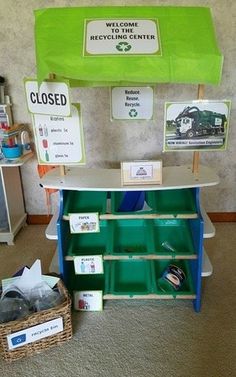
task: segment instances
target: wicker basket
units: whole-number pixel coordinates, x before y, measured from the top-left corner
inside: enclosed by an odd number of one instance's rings
[[[63,302],[59,305],[53,308],[35,313],[23,319],[0,324],[0,351],[2,354],[4,359],[9,362],[44,351],[46,349],[53,346],[58,345],[72,337],[71,310],[71,299],[62,281],[60,280],[57,285],[59,291],[64,298]],[[60,332],[54,335],[49,336],[39,340],[19,347],[12,350],[9,350],[7,339],[8,335],[55,319],[61,317],[63,322],[63,331]]]

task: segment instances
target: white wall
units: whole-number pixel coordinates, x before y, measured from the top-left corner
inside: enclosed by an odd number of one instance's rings
[[[232,99],[232,104],[228,150],[224,152],[201,152],[200,163],[210,166],[217,171],[220,177],[220,184],[203,190],[202,195],[206,210],[213,212],[236,211],[236,162],[234,148],[236,140],[236,132],[234,128],[235,118],[235,91],[236,83],[235,64],[236,58],[235,35],[236,3],[232,0],[196,0],[148,1],[132,0],[126,1],[60,0],[49,1],[35,0],[0,0],[0,74],[6,78],[8,92],[12,98],[14,121],[31,124],[31,119],[26,107],[23,82],[24,77],[36,77],[34,34],[34,19],[33,10],[48,7],[113,5],[151,5],[206,6],[211,8],[219,46],[225,58],[221,85],[206,87],[205,99]],[[111,122],[109,114],[109,88],[81,88],[72,90],[72,98],[82,105],[84,131],[87,162],[87,166],[118,167],[119,161],[129,159],[149,159],[162,158],[164,166],[182,164],[192,164],[192,152],[162,154],[164,102],[191,99],[196,99],[198,87],[182,85],[163,85],[156,86],[155,109],[155,116],[153,120],[148,122]],[[28,214],[42,214],[47,213],[45,197],[43,189],[39,187],[39,180],[37,172],[37,161],[36,157],[22,167],[22,175],[26,207]]]

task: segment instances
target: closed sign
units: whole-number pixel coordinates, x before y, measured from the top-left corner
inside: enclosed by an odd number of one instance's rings
[[[39,86],[37,80],[26,80],[25,83],[26,96],[28,108],[29,112],[36,114],[55,115],[66,116],[70,116],[71,112],[70,108],[69,89],[67,84],[63,82],[55,82],[45,81]]]

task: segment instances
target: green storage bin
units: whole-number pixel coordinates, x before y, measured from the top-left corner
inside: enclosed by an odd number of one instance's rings
[[[107,197],[107,191],[75,191],[71,190],[65,192],[64,197],[64,209],[63,213],[66,217],[71,213],[76,213],[97,212],[102,214],[106,213]]]
[[[172,295],[173,297],[189,295],[194,295],[194,291],[192,278],[190,269],[187,260],[177,260],[173,261],[167,260],[155,260],[157,261],[152,261],[152,265],[154,281],[154,286],[157,294],[160,295]],[[173,264],[177,266],[183,270],[185,274],[186,278],[182,285],[181,285],[180,289],[176,290],[169,284],[167,283],[165,286],[165,291],[162,290],[159,285],[159,280],[168,266],[168,265]]]
[[[90,291],[97,290],[102,290],[104,293],[105,287],[105,275],[103,274],[98,274],[94,275],[74,275],[70,280],[70,284],[69,282],[70,287],[70,291],[75,291],[92,290]]]
[[[107,293],[108,292],[109,282],[109,272],[108,265],[106,261],[104,261],[104,273],[102,274],[76,275],[74,270],[74,266],[72,262],[70,263],[69,270],[67,287],[71,294],[75,291],[84,291],[88,290],[95,291],[103,291],[103,293]]]
[[[189,224],[189,220],[177,219],[164,220],[162,219],[154,219],[153,222],[153,229],[155,253],[163,255],[170,255],[174,256],[179,255],[189,256],[190,255],[196,254],[193,243],[193,241]]]
[[[109,223],[109,253],[116,255],[127,255],[131,256],[134,255],[147,254],[153,249],[150,234],[151,224],[149,220],[137,219],[122,219],[118,220],[114,220]]]
[[[181,214],[193,214],[197,212],[194,193],[192,189],[172,189],[168,190],[159,190],[145,191],[145,204],[142,210],[136,211],[120,212],[119,209],[125,194],[124,191],[111,193],[111,207],[112,213],[117,215],[128,214],[147,214],[151,213],[166,214],[176,215]]]
[[[115,192],[111,192],[111,210],[113,214],[118,215],[138,214],[142,215],[143,214],[153,213],[154,211],[153,209],[148,207],[146,199],[148,195],[148,193],[149,192],[145,191],[145,201],[143,209],[142,209],[138,211],[119,211],[119,209],[124,198],[126,192],[124,191],[119,191]]]
[[[150,261],[144,260],[116,260],[111,262],[110,290],[110,293],[116,295],[126,295],[130,296],[137,295],[145,295],[151,293],[152,289],[151,280],[151,266]]]
[[[70,234],[70,241],[68,246],[67,255],[69,256],[92,255],[98,255],[106,253],[108,245],[108,230],[107,221],[103,220],[105,221],[100,221],[100,232],[94,233],[90,233]]]
[[[174,215],[183,214],[193,214],[197,212],[196,207],[193,190],[191,189],[172,189],[170,190],[163,190],[151,191],[147,193],[147,204],[152,208],[159,214],[170,214]]]

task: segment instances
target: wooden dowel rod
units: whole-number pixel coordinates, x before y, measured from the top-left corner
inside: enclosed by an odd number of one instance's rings
[[[60,165],[60,176],[65,176],[66,175],[65,166],[64,165]]]
[[[198,99],[203,99],[204,97],[205,90],[205,86],[201,84],[199,85],[198,86]]]
[[[193,161],[192,172],[194,173],[198,173],[199,169],[199,165],[200,155],[198,151],[195,151],[193,157]]]
[[[199,151],[195,151],[193,155],[193,159],[192,172],[196,174],[199,170],[200,153]],[[198,93],[197,98],[199,99],[203,99],[204,97],[205,90],[205,86],[203,84],[199,84],[198,87]]]
[[[60,176],[65,176],[66,174],[65,167],[64,165],[60,165]],[[52,80],[56,78],[56,75],[54,73],[50,73],[49,75],[49,79]]]

